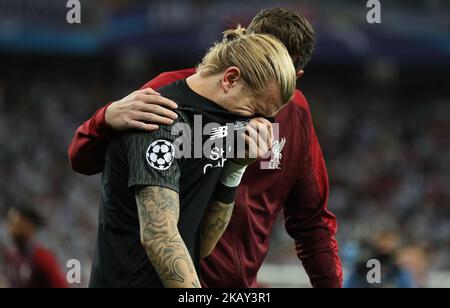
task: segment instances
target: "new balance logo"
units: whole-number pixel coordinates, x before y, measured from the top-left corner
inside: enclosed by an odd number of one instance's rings
[[[217,127],[212,129],[211,132],[210,140],[214,140],[224,138],[228,136],[228,127],[226,126],[220,126],[222,127]]]

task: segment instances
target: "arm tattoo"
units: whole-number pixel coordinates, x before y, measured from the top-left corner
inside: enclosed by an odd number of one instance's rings
[[[234,207],[234,203],[230,204],[226,204],[216,201],[209,205],[208,209],[205,215],[203,224],[202,233],[201,254],[203,258],[209,256],[225,231],[231,218]]]
[[[185,244],[180,235],[177,227],[179,216],[179,197],[177,193],[167,188],[155,187],[144,187],[136,191],[136,198],[140,223],[141,235],[141,240],[151,262],[166,287],[200,287],[199,280],[193,262]]]

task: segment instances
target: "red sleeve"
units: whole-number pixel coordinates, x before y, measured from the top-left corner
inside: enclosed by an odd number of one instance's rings
[[[329,193],[328,177],[324,160],[320,146],[313,126],[310,112],[305,99],[299,92],[296,97],[301,106],[301,131],[304,132],[306,142],[303,150],[305,159],[298,178],[286,203],[284,211],[286,229],[296,243],[296,250],[314,288],[342,288],[342,267],[338,252],[338,246],[335,236],[337,229],[337,223],[336,218],[327,208]]]
[[[50,288],[67,288],[68,286],[65,276],[58,263],[56,259],[52,253],[40,247],[36,252],[34,258],[34,262],[36,266],[40,273],[47,283]]]
[[[105,114],[108,105],[99,109],[94,115],[94,116],[80,126],[75,133],[75,135],[70,144],[68,150],[69,161],[72,169],[80,174],[91,175],[96,174],[102,171],[104,164],[104,160],[106,149],[109,139],[113,135],[113,130],[106,125]]]
[[[104,164],[104,159],[107,145],[114,131],[106,125],[105,114],[108,105],[95,112],[94,116],[80,126],[77,130],[69,146],[68,151],[69,161],[72,169],[77,172],[86,175],[91,175],[96,174],[102,171]],[[195,73],[195,69],[188,69],[180,71],[163,73],[156,78],[144,85],[141,89],[149,88],[158,89],[178,80],[186,78]]]

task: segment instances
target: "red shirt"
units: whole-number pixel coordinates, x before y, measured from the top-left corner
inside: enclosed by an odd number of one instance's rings
[[[296,90],[294,98],[277,116],[276,122],[280,124],[280,136],[276,150],[279,156],[266,159],[274,169],[262,170],[259,162],[248,167],[238,191],[234,213],[227,229],[211,256],[202,263],[201,277],[204,284],[210,287],[257,287],[257,274],[268,252],[271,232],[275,221],[281,211],[283,211],[287,232],[295,240],[297,253],[305,268],[314,287],[342,287],[342,268],[335,237],[337,225],[335,216],[327,210],[329,189],[327,173],[322,153],[313,126],[308,103],[300,91]],[[79,173],[89,175],[101,172],[104,162],[105,149],[112,132],[106,123],[104,117],[107,106],[102,108],[89,120],[79,127],[69,148],[69,158],[72,168]],[[195,68],[186,70],[164,73],[142,87],[157,89],[181,79],[185,79],[195,73]]]
[[[6,253],[5,260],[5,274],[9,281],[11,287],[16,288],[67,288],[68,286],[64,274],[54,256],[51,252],[41,246],[33,244],[30,244],[26,249],[26,251],[21,252],[16,249],[11,250]]]

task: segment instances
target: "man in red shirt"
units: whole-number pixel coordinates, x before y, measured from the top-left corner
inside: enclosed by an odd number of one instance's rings
[[[295,240],[297,253],[314,287],[342,287],[342,268],[335,236],[337,225],[335,216],[327,210],[329,190],[327,173],[322,153],[313,125],[308,103],[300,91],[296,90],[294,98],[277,116],[276,122],[280,124],[279,139],[275,141],[270,158],[258,162],[248,167],[238,191],[234,213],[227,230],[217,245],[211,256],[203,261],[201,276],[204,284],[209,287],[257,287],[257,274],[268,252],[270,241],[270,234],[277,217],[283,211],[287,232]],[[130,96],[102,108],[89,120],[79,127],[69,148],[69,158],[72,168],[79,173],[89,175],[98,173],[102,171],[106,146],[114,130],[134,129],[158,130],[158,124],[171,124],[177,115],[166,108],[176,108],[176,104],[158,95],[154,90],[190,76],[195,73],[195,68],[180,71],[164,73],[142,87],[148,90],[147,100],[143,101],[134,101]],[[312,56],[314,41],[314,32],[307,20],[293,11],[282,9],[268,9],[259,13],[248,27],[249,32],[271,34],[285,44],[296,66],[299,79],[303,74],[303,69]],[[260,167],[265,163],[265,168]]]
[[[65,288],[68,286],[64,274],[54,256],[51,252],[43,247],[36,241],[35,236],[36,230],[41,223],[41,219],[34,210],[24,207],[12,207],[8,213],[8,231],[15,244],[15,248],[8,250],[5,255],[5,275],[9,283],[9,286],[15,288]]]

